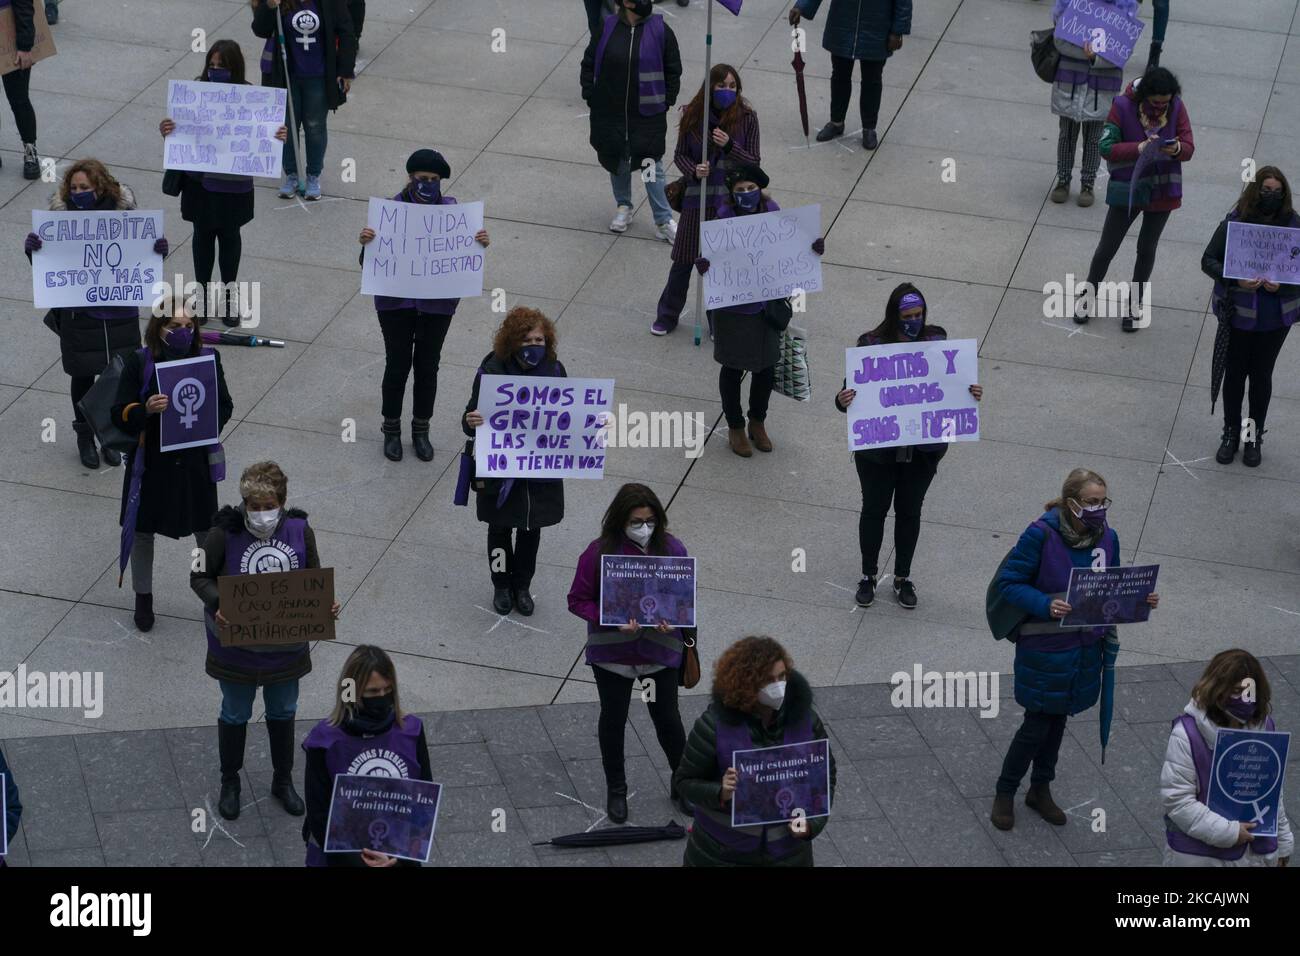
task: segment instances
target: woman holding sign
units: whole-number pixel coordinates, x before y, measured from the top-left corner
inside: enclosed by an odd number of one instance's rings
[[[628,817],[627,782],[624,766],[624,736],[634,682],[643,681],[653,692],[642,694],[671,770],[677,770],[686,741],[678,707],[679,669],[682,663],[684,630],[661,618],[655,626],[643,625],[634,613],[620,626],[601,626],[602,555],[688,555],[683,543],[669,533],[667,515],[658,497],[644,484],[624,484],[605,512],[600,537],[590,543],[579,559],[568,599],[569,611],[587,622],[586,662],[592,669],[601,701],[598,736],[607,786],[607,812],[612,823],[624,823]],[[690,812],[673,790],[673,802],[685,816]]]
[[[805,678],[794,670],[789,653],[772,637],[748,636],[727,648],[715,663],[711,703],[692,728],[681,763],[673,775],[673,789],[694,806],[694,825],[683,857],[685,866],[813,866],[812,840],[825,828],[828,816],[813,816],[814,808],[793,807],[789,823],[732,828],[731,804],[738,792],[735,752],[829,739],[825,727],[813,707],[813,693]],[[837,779],[834,757],[827,746],[829,758],[829,792],[826,796],[826,811],[832,803]]]
[[[513,607],[526,617],[532,614],[536,605],[529,589],[535,570],[542,528],[558,524],[564,517],[563,479],[485,478],[477,492],[477,518],[488,525],[487,546],[491,576],[494,587],[493,608],[500,614],[508,614]],[[472,439],[485,418],[480,411],[480,377],[485,374],[517,376],[567,377],[567,372],[556,356],[557,333],[553,322],[537,309],[518,306],[511,309],[494,336],[493,349],[481,362],[462,421],[463,432]]]
[[[228,623],[220,606],[219,577],[321,567],[315,537],[304,511],[286,508],[287,478],[276,463],[267,461],[250,465],[240,478],[241,506],[220,509],[204,542],[203,569],[191,572],[190,586],[204,603],[207,644],[206,673],[220,683],[222,702],[217,724],[221,778],[218,812],[226,819],[237,819],[240,809],[241,776],[247,727],[261,686],[273,769],[271,793],[291,815],[303,815],[303,802],[294,789],[292,775],[295,742],[294,725],[300,679],[312,670],[308,642],[231,647],[221,645],[217,627]],[[330,610],[337,619],[340,607],[336,601]]]
[[[428,462],[434,458],[434,449],[428,437],[437,389],[437,378],[442,346],[460,299],[404,299],[375,295],[375,305],[385,346],[385,369],[381,387],[384,443],[383,454],[391,461],[401,461],[402,455],[400,420],[407,380],[414,370],[413,404],[411,426],[412,446],[420,460]],[[418,149],[406,161],[408,183],[392,200],[409,203],[441,205],[456,204],[457,200],[442,193],[442,181],[450,177],[450,166],[440,152],[432,149]],[[367,227],[361,230],[359,241],[364,246],[375,239],[375,229]],[[491,243],[486,229],[480,229],[474,237],[484,249]],[[359,258],[364,265],[364,249]]]
[[[1083,712],[1097,703],[1101,692],[1105,627],[1062,628],[1060,622],[1072,609],[1066,599],[1072,568],[1118,567],[1120,557],[1117,533],[1107,523],[1107,512],[1111,503],[1103,477],[1087,468],[1076,468],[1066,477],[1059,497],[1045,504],[1045,512],[1025,530],[1004,561],[997,582],[1002,597],[1027,615],[1015,634],[1014,698],[1025,710],[1024,719],[1007,752],[998,781],[990,819],[998,829],[1009,830],[1014,824],[1014,798],[1025,772],[1033,767],[1026,803],[1052,825],[1065,825],[1066,813],[1056,805],[1049,790],[1068,716]],[[1155,609],[1159,595],[1151,593],[1146,602]]]
[[[419,864],[366,849],[358,853],[323,853],[335,777],[341,774],[366,775],[433,781],[424,727],[419,717],[404,713],[400,705],[395,667],[389,655],[378,646],[360,645],[349,655],[341,670],[333,712],[317,724],[302,744],[306,756],[305,789],[306,818],[303,827],[307,866],[414,866]]]
[[[160,391],[156,363],[208,355],[214,359],[217,394],[203,399],[216,402],[218,435],[234,411],[226,385],[219,352],[203,347],[197,325],[178,295],[164,300],[149,321],[144,336],[145,348],[127,353],[112,415],[126,433],[139,436],[139,443],[126,457],[119,524],[134,520],[134,537],[130,553],[131,576],[135,599],[134,622],[142,632],[153,627],[153,558],[156,533],[176,539],[193,535],[200,549],[218,507],[216,481],[224,475],[224,460],[218,443],[162,452],[162,417],[172,403],[167,393]],[[131,510],[133,485],[138,484],[138,510]],[[135,462],[143,454],[143,474],[135,479]]]
[[[883,542],[885,520],[892,502],[895,514],[894,534],[895,554],[892,588],[900,607],[914,610],[918,604],[914,583],[910,580],[911,564],[919,538],[922,507],[926,493],[950,444],[945,442],[855,451],[854,461],[861,487],[862,507],[858,526],[863,575],[854,597],[858,606],[866,608],[874,603],[877,583],[879,552]],[[910,283],[902,283],[893,290],[886,306],[884,321],[875,329],[862,334],[857,341],[858,347],[897,343],[946,340],[946,329],[927,323],[927,304],[918,289]],[[836,409],[846,413],[858,393],[845,382],[835,400]],[[982,399],[982,386],[973,383],[968,389],[976,402]]]
[[[1242,405],[1249,379],[1250,416],[1241,463],[1254,468],[1262,462],[1262,436],[1272,393],[1272,377],[1274,366],[1292,325],[1300,314],[1300,286],[1267,281],[1261,278],[1229,279],[1224,276],[1229,222],[1234,222],[1300,229],[1300,218],[1293,209],[1293,199],[1288,180],[1276,166],[1266,166],[1257,170],[1255,178],[1246,186],[1238,202],[1219,225],[1202,255],[1202,270],[1215,281],[1211,306],[1222,327],[1228,328],[1226,364],[1223,380],[1224,429],[1215,461],[1228,465],[1235,458],[1243,428]]]
[[[1165,813],[1166,843],[1163,865],[1185,867],[1242,866],[1287,866],[1294,847],[1294,837],[1283,806],[1281,781],[1265,802],[1276,806],[1276,836],[1253,835],[1260,822],[1228,818],[1210,808],[1212,763],[1219,731],[1274,731],[1270,685],[1264,669],[1252,654],[1236,648],[1215,655],[1194,687],[1182,714],[1173,721],[1161,774],[1161,796]]]
[[[93,433],[78,404],[116,354],[127,356],[140,345],[139,310],[133,306],[90,306],[55,310],[47,318],[59,336],[63,370],[69,375],[78,450],[83,467],[98,470],[100,459]],[[97,159],[84,159],[71,164],[48,208],[55,211],[136,209],[136,200],[130,188],[118,182]],[[43,240],[34,232],[27,235],[23,248],[30,261],[34,252],[43,248]],[[103,461],[112,467],[121,463],[121,457],[116,451],[104,448]],[[155,251],[166,257],[168,249],[167,239],[160,237],[155,244]]]

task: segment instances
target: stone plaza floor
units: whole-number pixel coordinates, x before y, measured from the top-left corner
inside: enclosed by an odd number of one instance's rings
[[[773,397],[768,423],[776,450],[744,461],[729,452],[723,427],[694,462],[679,449],[611,449],[603,482],[567,482],[565,522],[543,533],[533,618],[492,612],[482,524],[451,503],[464,402],[498,320],[488,296],[462,301],[444,348],[433,428],[435,462],[384,460],[378,430],[383,347],[370,298],[360,295],[356,240],[369,197],[395,194],[413,149],[436,146],[453,167],[446,193],[487,206],[487,285],[554,317],[570,375],[616,379],[616,405],[720,417],[715,362],[684,326],[665,339],[647,333],[670,261],[637,185],[633,226],[615,237],[608,175],[596,164],[576,77],[588,34],[578,0],[369,0],[358,76],[347,104],[331,117],[322,203],[280,201],[270,180],[259,181],[256,219],[243,229],[241,280],[261,282],[262,333],[287,340],[286,349],[222,349],[236,412],[222,437],[232,478],[218,487],[222,503],[236,503],[238,471],[257,459],[274,458],[290,476],[289,504],[307,510],[344,605],[337,642],[318,645],[300,697],[300,732],[331,709],[333,680],[352,645],[377,642],[395,655],[406,709],[427,715],[436,778],[453,788],[438,832],[438,862],[512,864],[561,859],[529,841],[591,825],[603,800],[595,738],[595,685],[582,657],[586,629],[565,607],[574,567],[620,482],[645,481],[670,505],[671,528],[699,559],[702,683],[682,704],[689,720],[704,706],[710,664],[722,647],[751,632],[777,636],[816,689],[841,762],[841,801],[819,863],[1157,863],[1160,835],[1157,782],[1164,737],[1205,659],[1232,645],[1271,659],[1283,730],[1300,715],[1300,347],[1282,351],[1260,469],[1214,464],[1220,417],[1209,410],[1210,283],[1198,268],[1203,247],[1240,190],[1243,159],[1290,168],[1300,146],[1300,30],[1297,0],[1177,0],[1161,61],[1179,76],[1198,145],[1157,255],[1151,328],[1125,336],[1115,321],[1043,318],[1043,285],[1085,273],[1106,209],[1051,204],[1058,123],[1029,64],[1028,31],[1050,25],[1050,0],[918,0],[906,42],[885,68],[879,149],[863,151],[852,117],[843,140],[807,147],[799,122],[785,0],[746,0],[739,18],[716,8],[714,60],[735,64],[762,123],[762,160],[782,207],[821,204],[826,291],[808,299],[812,402]],[[158,539],[154,630],[133,628],[130,587],[116,587],[120,469],[79,467],[58,345],[34,309],[22,238],[54,187],[21,179],[21,147],[0,105],[0,450],[0,669],[103,671],[107,703],[98,720],[67,711],[0,710],[0,736],[29,806],[14,863],[300,863],[298,831],[267,799],[210,843],[189,835],[187,810],[215,798],[217,683],[206,676],[200,606],[188,586],[189,543]],[[1018,708],[986,721],[966,712],[895,712],[883,682],[900,669],[1001,671],[1010,694],[1011,646],[991,640],[982,615],[985,586],[1005,551],[1079,464],[1107,477],[1124,563],[1160,563],[1161,606],[1148,624],[1123,629],[1117,726],[1104,768],[1098,765],[1095,710],[1071,722],[1057,800],[1076,809],[1062,831],[1027,818],[1009,835],[989,828],[986,803]],[[913,571],[921,606],[906,613],[888,597],[857,610],[859,488],[834,396],[843,375],[843,350],[878,322],[894,285],[915,280],[950,337],[979,339],[984,396],[981,441],[952,448],[930,490]],[[66,161],[95,155],[136,192],[140,209],[165,209],[170,272],[191,273],[190,228],[162,186],[158,128],[168,79],[199,75],[190,31],[238,40],[253,73],[261,50],[245,0],[65,0],[54,34],[60,53],[32,70],[42,154]],[[667,771],[639,706],[629,756],[633,823],[668,820]],[[658,6],[679,39],[684,63],[682,103],[702,80],[704,7]],[[824,13],[808,25],[808,101],[814,131],[827,119],[829,58],[819,47]],[[677,863],[681,845],[661,844],[582,856],[599,863]],[[262,733],[252,730],[246,795],[263,796],[269,774]],[[1111,279],[1129,278],[1136,229],[1111,266]],[[475,814],[509,807],[507,834],[493,834]],[[1111,807],[1108,834],[1090,834],[1086,812]],[[490,52],[493,28],[506,29],[506,52]],[[57,421],[57,442],[40,441],[44,420]],[[806,571],[791,571],[795,548],[807,553]],[[350,158],[357,181],[339,181]]]

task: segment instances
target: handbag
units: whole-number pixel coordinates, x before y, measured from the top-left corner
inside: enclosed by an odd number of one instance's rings
[[[698,628],[683,628],[684,640],[681,665],[679,669],[679,685],[688,689],[694,688],[699,682],[701,675],[701,670],[697,647]]]
[[[128,453],[139,444],[139,436],[126,433],[113,418],[112,408],[116,401],[124,369],[124,358],[122,353],[117,353],[77,405],[94,433],[96,439],[101,447],[124,454]],[[146,389],[152,373],[151,355],[148,361],[148,374],[141,376]]]
[[[185,177],[184,171],[168,169],[164,173],[162,181],[162,192],[166,195],[174,197],[180,195],[183,189]]]
[[[454,505],[465,507],[468,503],[470,489],[481,490],[481,482],[476,482],[475,474],[474,444],[472,439],[466,441],[459,458],[458,469],[458,475],[453,498]]]
[[[1031,31],[1031,62],[1035,72],[1039,78],[1048,83],[1054,83],[1060,59],[1060,52],[1056,48],[1054,42],[1054,27],[1043,30]]]
[[[806,331],[790,324],[781,334],[780,352],[774,373],[774,391],[798,401],[808,401],[811,397],[811,383],[807,356]]]
[[[57,335],[61,335],[61,323],[65,309],[56,308],[48,310],[43,319],[43,324]]]
[[[668,203],[671,209],[676,212],[681,213],[686,189],[686,177],[682,177],[665,186],[665,195]]]
[[[793,315],[793,308],[789,297],[765,301],[763,315],[768,324],[777,332],[784,332],[789,325]]]

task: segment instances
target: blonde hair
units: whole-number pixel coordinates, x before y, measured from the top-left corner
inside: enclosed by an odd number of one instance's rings
[[[1072,470],[1066,478],[1062,486],[1060,497],[1046,503],[1044,509],[1049,511],[1055,508],[1059,508],[1064,512],[1068,512],[1065,502],[1069,499],[1079,501],[1079,497],[1086,486],[1090,484],[1099,484],[1103,489],[1107,487],[1105,479],[1096,472],[1086,468],[1080,467]],[[1069,513],[1073,518],[1073,512]]]
[[[272,461],[261,461],[248,466],[241,475],[239,486],[240,494],[245,501],[254,497],[272,497],[282,506],[287,498],[287,478],[278,464]]]
[[[373,645],[358,645],[345,661],[340,673],[335,704],[329,719],[330,725],[339,726],[347,719],[355,716],[360,707],[361,696],[371,676],[376,672],[392,684],[393,709],[397,726],[401,726],[405,716],[401,709],[395,667],[389,655],[380,647]],[[355,699],[351,701],[344,701],[344,690],[347,686],[351,688]]]

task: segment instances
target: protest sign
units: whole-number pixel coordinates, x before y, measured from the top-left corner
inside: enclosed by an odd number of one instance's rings
[[[1098,570],[1084,567],[1072,567],[1066,599],[1072,610],[1060,621],[1061,627],[1089,627],[1144,622],[1148,620],[1151,608],[1147,603],[1148,596],[1154,592],[1159,565],[1116,567]]]
[[[710,261],[709,269],[704,276],[704,298],[707,309],[724,309],[737,305],[789,297],[800,290],[808,293],[822,291],[821,258],[811,250],[812,243],[821,236],[820,206],[815,204],[788,210],[710,220],[704,224],[702,256]]]
[[[483,286],[484,249],[474,237],[483,227],[483,203],[428,205],[373,198],[369,200],[367,223],[377,236],[363,247],[361,294],[420,299],[461,298],[481,295]]]
[[[920,341],[846,349],[846,387],[857,392],[847,412],[849,449],[853,451],[909,445],[979,440],[978,404],[969,391],[969,386],[977,383],[977,340]]]
[[[168,84],[167,111],[177,128],[164,139],[164,169],[258,177],[279,178],[282,174],[281,162],[284,144],[275,138],[277,130],[285,124],[286,94],[285,89],[241,84],[172,80]]]
[[[440,784],[405,778],[351,774],[335,775],[323,849],[325,853],[357,852],[366,849],[398,858],[427,863],[430,856],[442,788]]]
[[[294,643],[312,640],[334,640],[335,624],[331,611],[334,600],[334,568],[321,568],[288,570],[293,560],[275,540],[255,541],[248,554],[241,557],[240,566],[249,568],[248,573],[218,576],[219,608],[228,625],[217,625],[221,646],[237,647]]]
[[[0,77],[18,69],[15,59],[17,51],[16,42],[16,27],[14,15],[11,5],[7,3],[0,11]],[[34,63],[54,56],[56,52],[52,33],[44,12],[44,5],[36,1],[33,5],[33,22],[35,37],[30,54]]]
[[[1141,20],[1102,0],[1069,0],[1055,23],[1055,36],[1081,47],[1089,42],[1094,53],[1114,66],[1122,68],[1131,56],[1145,25]]]
[[[134,306],[153,305],[153,283],[161,279],[163,257],[154,251],[155,242],[164,235],[162,210],[130,210],[108,211],[32,211],[32,230],[44,244],[32,254],[33,301],[36,308],[69,308]]]
[[[1220,728],[1216,736],[1207,801],[1210,810],[1232,820],[1243,822],[1257,821],[1258,825],[1251,832],[1256,836],[1277,836],[1278,810],[1281,800],[1291,733],[1259,730],[1232,730]]]
[[[1277,283],[1300,284],[1300,229],[1228,221],[1223,275],[1225,279],[1239,279],[1252,280],[1258,278]]]
[[[738,773],[732,802],[732,827],[785,823],[797,817],[812,818],[829,816],[830,810],[829,742],[825,739],[807,742],[734,752],[730,764]]]
[[[168,397],[168,406],[160,415],[160,452],[166,452],[219,443],[219,393],[215,355],[210,354],[173,361],[160,362],[155,365],[159,394]]]
[[[609,420],[614,386],[613,379],[580,379],[536,376],[516,377],[485,374],[481,376],[479,410],[485,423],[477,428],[474,442],[476,473],[478,479],[505,478],[602,478],[605,461],[605,426]]]
[[[696,559],[692,557],[641,555],[602,555],[600,581],[600,626],[619,626],[635,620],[646,626],[656,626],[663,620],[675,627],[695,627]]]

